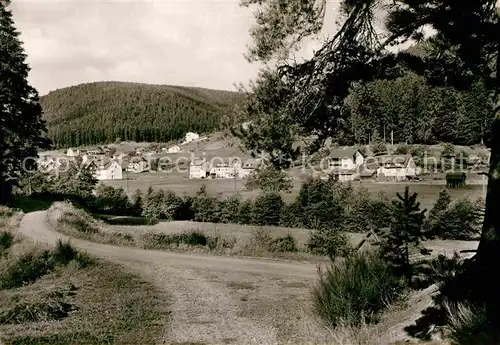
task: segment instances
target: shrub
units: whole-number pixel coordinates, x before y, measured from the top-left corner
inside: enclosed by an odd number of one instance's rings
[[[129,213],[133,213],[132,205],[129,200],[127,195],[122,188],[115,188],[111,186],[99,184],[96,191],[95,204],[98,212],[110,214],[121,215],[125,215]]]
[[[374,155],[378,155],[382,154],[387,153],[387,148],[386,144],[382,141],[376,141],[370,145],[370,148]]]
[[[50,250],[38,251],[32,250],[22,255],[14,262],[9,265],[2,273],[0,281],[0,288],[4,289],[8,289],[22,286],[27,283],[31,283],[49,272],[55,266],[55,261],[51,260]]]
[[[142,234],[140,238],[143,244],[143,247],[149,249],[167,249],[173,246],[177,247],[181,244],[185,244],[191,246],[204,246],[208,244],[208,237],[201,232],[197,231],[188,232],[177,234],[154,233],[150,232]]]
[[[1,231],[0,234],[0,254],[4,253],[7,250],[12,246],[14,239],[14,235],[11,233],[7,231]]]
[[[223,199],[219,201],[220,217],[220,221],[223,223],[237,223],[238,219],[241,202],[241,198],[239,195],[235,195],[228,198]]]
[[[91,218],[85,212],[81,210],[76,210],[69,212],[65,212],[62,216],[58,221],[59,222],[69,225],[77,231],[86,234],[95,234],[100,232],[99,228],[95,225]]]
[[[300,206],[296,201],[292,203],[284,204],[281,211],[280,220],[280,225],[286,227],[295,228],[303,226],[302,222],[302,218]]]
[[[345,233],[341,232],[336,229],[322,227],[317,230],[313,230],[310,234],[310,237],[307,243],[307,247],[311,253],[328,256],[333,262],[336,257],[343,257],[347,256],[351,253],[352,249]]]
[[[450,205],[444,210],[437,214],[433,214],[433,219],[429,217],[430,225],[430,234],[435,237],[448,240],[476,240],[480,234],[481,228],[481,221],[482,217],[481,202],[473,202],[468,199],[461,199]]]
[[[451,203],[451,197],[449,193],[446,189],[442,189],[439,194],[437,199],[433,207],[429,212],[428,216],[424,223],[424,229],[426,233],[426,236],[431,238],[436,236],[439,231],[438,231],[437,227],[440,221],[444,214],[447,210]]]
[[[458,303],[456,304],[446,304],[446,310],[448,318],[447,324],[449,331],[449,335],[448,336],[454,345],[483,345],[498,344],[500,341],[500,331],[489,319],[485,307],[475,307],[466,303]]]
[[[347,232],[358,232],[365,233],[369,230],[375,230],[381,228],[387,227],[391,217],[391,201],[383,195],[381,195],[377,198],[373,198],[367,190],[363,188],[359,188],[358,190],[353,191],[351,196],[348,200],[348,206],[345,211],[344,222],[342,229]]]
[[[208,193],[205,186],[202,186],[193,199],[192,205],[194,214],[194,220],[201,222],[218,222],[220,219],[219,205],[218,198]]]
[[[256,250],[268,251],[272,238],[269,230],[267,230],[263,228],[258,228],[253,234],[250,244],[251,247]]]
[[[449,143],[443,143],[442,145],[443,149],[441,155],[443,157],[454,157],[455,155],[455,148],[453,144]]]
[[[288,236],[278,237],[272,240],[271,241],[269,245],[269,251],[272,252],[296,252],[298,251],[297,246],[297,242],[295,238],[291,235],[290,234],[286,235]]]
[[[5,206],[1,206],[0,204],[0,218],[9,218],[13,216],[15,211],[10,208]]]
[[[251,224],[252,222],[252,201],[250,200],[245,200],[241,202],[240,208],[238,214],[238,219],[237,223],[240,224]]]
[[[38,250],[35,248],[23,254],[7,266],[0,276],[0,288],[7,289],[18,287],[31,283],[35,281],[44,275],[47,274],[59,266],[64,266],[73,260],[77,262],[78,266],[83,268],[91,265],[95,262],[86,254],[78,251],[68,243],[64,243],[60,239],[53,250]]]
[[[351,256],[342,264],[331,265],[325,272],[320,272],[319,280],[312,290],[314,309],[319,316],[331,326],[344,325],[359,325],[363,321],[370,323],[378,321],[379,314],[386,308],[387,304],[396,301],[401,295],[405,287],[404,280],[395,275],[391,266],[379,257],[377,253],[364,253]]]
[[[69,289],[57,288],[47,291],[32,293],[25,296],[14,295],[9,304],[0,310],[0,323],[5,324],[21,324],[31,322],[41,322],[64,319],[74,307],[67,301],[67,295],[69,295]]]
[[[318,224],[327,227],[338,227],[342,220],[344,211],[342,205],[342,201],[345,203],[351,192],[350,186],[345,187],[330,179],[326,181],[318,178],[314,178],[307,181],[302,185],[297,198],[298,205],[304,226],[310,229],[317,229]]]
[[[409,153],[410,153],[410,149],[409,145],[405,144],[399,144],[394,152],[394,154],[401,155],[405,155]]]
[[[207,245],[210,250],[217,250],[230,249],[234,248],[234,247],[236,243],[236,238],[232,237],[232,238],[224,236],[219,236],[211,237],[211,236],[207,238]]]
[[[253,209],[253,222],[257,225],[279,225],[281,211],[283,207],[284,203],[279,193],[266,193],[259,196],[255,201]]]

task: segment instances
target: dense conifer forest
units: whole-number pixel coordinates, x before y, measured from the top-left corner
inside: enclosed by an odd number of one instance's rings
[[[73,86],[53,91],[42,97],[41,101],[48,129],[48,135],[56,147],[63,147],[109,143],[118,140],[161,142],[182,138],[187,131],[202,132],[210,132],[218,129],[221,117],[233,111],[236,104],[243,98],[236,92],[187,87],[120,82],[97,82]]]

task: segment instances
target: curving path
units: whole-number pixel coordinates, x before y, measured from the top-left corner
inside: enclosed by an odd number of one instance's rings
[[[317,266],[312,264],[229,257],[175,253],[99,244],[71,237],[71,243],[92,255],[123,264],[151,279],[166,293],[172,297],[172,302],[168,307],[171,314],[171,322],[165,326],[164,343],[175,344],[197,343],[202,344],[266,344],[322,342],[324,329],[315,325],[313,320],[302,307],[309,305],[309,285],[317,279]],[[39,211],[25,215],[20,224],[20,232],[37,241],[53,244],[60,238],[65,240],[69,237],[55,231],[47,224],[47,211]]]

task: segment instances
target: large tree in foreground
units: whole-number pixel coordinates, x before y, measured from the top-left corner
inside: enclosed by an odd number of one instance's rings
[[[306,143],[305,149],[316,151],[327,138],[334,136],[345,128],[349,112],[344,102],[353,83],[396,77],[409,70],[424,76],[431,84],[467,90],[480,81],[491,94],[491,115],[494,119],[492,124],[491,157],[485,216],[481,240],[476,257],[476,286],[483,289],[482,294],[492,302],[500,302],[499,284],[488,280],[493,277],[500,267],[500,213],[495,210],[500,203],[500,24],[497,0],[458,1],[454,0],[341,0],[341,15],[337,32],[314,53],[313,57],[302,62],[292,61],[293,51],[305,38],[320,33],[325,21],[325,8],[339,3],[314,0],[245,0],[244,6],[259,6],[256,16],[257,22],[251,33],[255,42],[250,50],[250,59],[265,62],[277,62],[277,66],[264,73],[249,96],[245,116],[254,124],[240,133],[249,148],[273,153],[273,148],[279,151],[275,156],[295,158],[291,143],[296,136],[309,136],[315,139]],[[410,40],[425,42],[427,53],[420,57],[403,52],[396,53],[394,47]],[[280,133],[281,137],[274,146],[264,137],[264,133]],[[281,159],[273,161],[279,165]]]
[[[12,14],[7,7],[11,1],[2,0],[0,4],[0,204],[7,202],[11,196],[12,187],[16,185],[20,177],[26,172],[34,168],[38,149],[47,146],[48,142],[42,137],[42,133],[45,129],[45,125],[42,119],[42,109],[38,101],[38,92],[27,83],[29,68],[25,61],[26,57],[13,22]]]

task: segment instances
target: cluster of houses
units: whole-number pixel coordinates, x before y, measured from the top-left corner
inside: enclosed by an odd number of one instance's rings
[[[242,162],[242,159],[234,158],[228,163],[218,163],[214,164],[202,159],[195,159],[190,162],[189,169],[189,178],[194,179],[204,179],[208,178],[219,179],[242,179],[247,177],[257,168],[260,161],[258,160],[250,159]]]
[[[115,153],[110,149],[105,147],[91,150],[82,150],[69,148],[64,155],[53,156],[43,155],[37,161],[39,169],[43,171],[48,172],[62,169],[69,162],[78,162],[82,167],[91,171],[96,179],[101,180],[118,180],[123,179],[124,172],[140,173],[147,172],[154,169],[162,169],[157,163],[154,167],[152,162],[157,162],[165,153],[179,153],[182,151],[179,145],[173,145],[156,150],[149,150],[145,148],[138,148],[133,152],[127,152]],[[206,139],[206,137],[200,138],[198,133],[188,132],[185,136],[184,140],[181,145]]]
[[[410,179],[417,179],[419,171],[411,155],[387,155],[372,157],[366,157],[359,149],[353,148],[332,149],[327,159],[328,165],[325,170],[321,171],[328,175],[332,175],[339,181],[374,180],[392,182],[404,181]],[[189,177],[192,179],[203,179],[210,178],[223,179],[246,178],[259,166],[259,160],[255,160],[251,159],[243,162],[239,159],[234,159],[228,163],[222,163],[214,164],[201,159],[196,159],[191,161],[189,168]]]
[[[337,149],[332,149],[328,157],[328,173],[333,175],[338,181],[373,180],[392,182],[404,181],[410,179],[416,179],[419,171],[411,155],[385,155],[369,157],[365,156],[359,149],[353,148]]]

